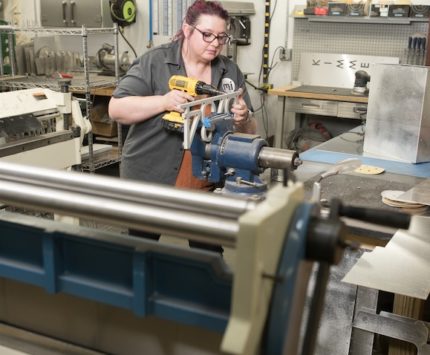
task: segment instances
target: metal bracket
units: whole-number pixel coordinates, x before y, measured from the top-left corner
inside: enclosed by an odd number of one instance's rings
[[[198,124],[201,119],[204,115],[204,110],[207,106],[211,105],[211,112],[226,113],[229,111],[229,104],[231,100],[234,100],[244,92],[240,89],[232,93],[223,94],[190,102],[178,106],[185,111],[182,115],[184,122],[184,130],[183,149],[190,149]],[[219,102],[217,109],[215,106],[215,102]],[[201,108],[194,109],[199,106]]]
[[[417,347],[417,355],[430,355],[429,333],[430,323],[382,311],[379,315],[363,307],[357,314],[353,323],[353,327],[373,333],[380,334],[392,338],[401,340],[412,344]]]

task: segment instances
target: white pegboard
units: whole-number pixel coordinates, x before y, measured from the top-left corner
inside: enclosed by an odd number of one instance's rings
[[[306,52],[331,53],[343,54],[391,57],[398,57],[403,63],[407,54],[408,37],[419,33],[427,37],[428,26],[428,22],[412,22],[409,24],[401,24],[359,23],[327,22],[316,22],[308,21],[307,18],[294,18],[294,25],[293,50],[293,69],[292,76],[293,80],[298,80],[301,53]]]

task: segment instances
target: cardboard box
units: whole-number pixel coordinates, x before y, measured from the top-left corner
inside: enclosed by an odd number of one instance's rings
[[[90,119],[92,126],[92,130],[93,134],[102,136],[107,137],[113,137],[117,136],[117,123],[109,118],[107,104],[97,104],[91,109],[90,114]]]
[[[116,137],[117,135],[117,125],[115,122],[111,123],[102,122],[92,121],[92,130],[93,134],[102,136],[107,137]]]

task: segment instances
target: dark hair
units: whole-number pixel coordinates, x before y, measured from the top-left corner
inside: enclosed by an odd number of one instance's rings
[[[217,16],[222,19],[228,22],[229,17],[228,12],[224,9],[220,3],[216,1],[197,0],[188,8],[183,21],[188,24],[194,26],[198,20],[201,15],[212,15]],[[183,39],[184,35],[182,28],[181,27],[176,34],[173,39],[173,41]]]

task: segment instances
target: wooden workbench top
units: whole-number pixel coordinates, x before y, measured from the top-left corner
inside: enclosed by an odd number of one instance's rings
[[[359,103],[368,103],[368,97],[363,95],[353,95],[350,89],[337,88],[303,85],[304,86],[291,84],[291,85],[271,89],[267,92],[271,95],[287,97],[292,98],[300,98],[321,100],[336,101]]]

